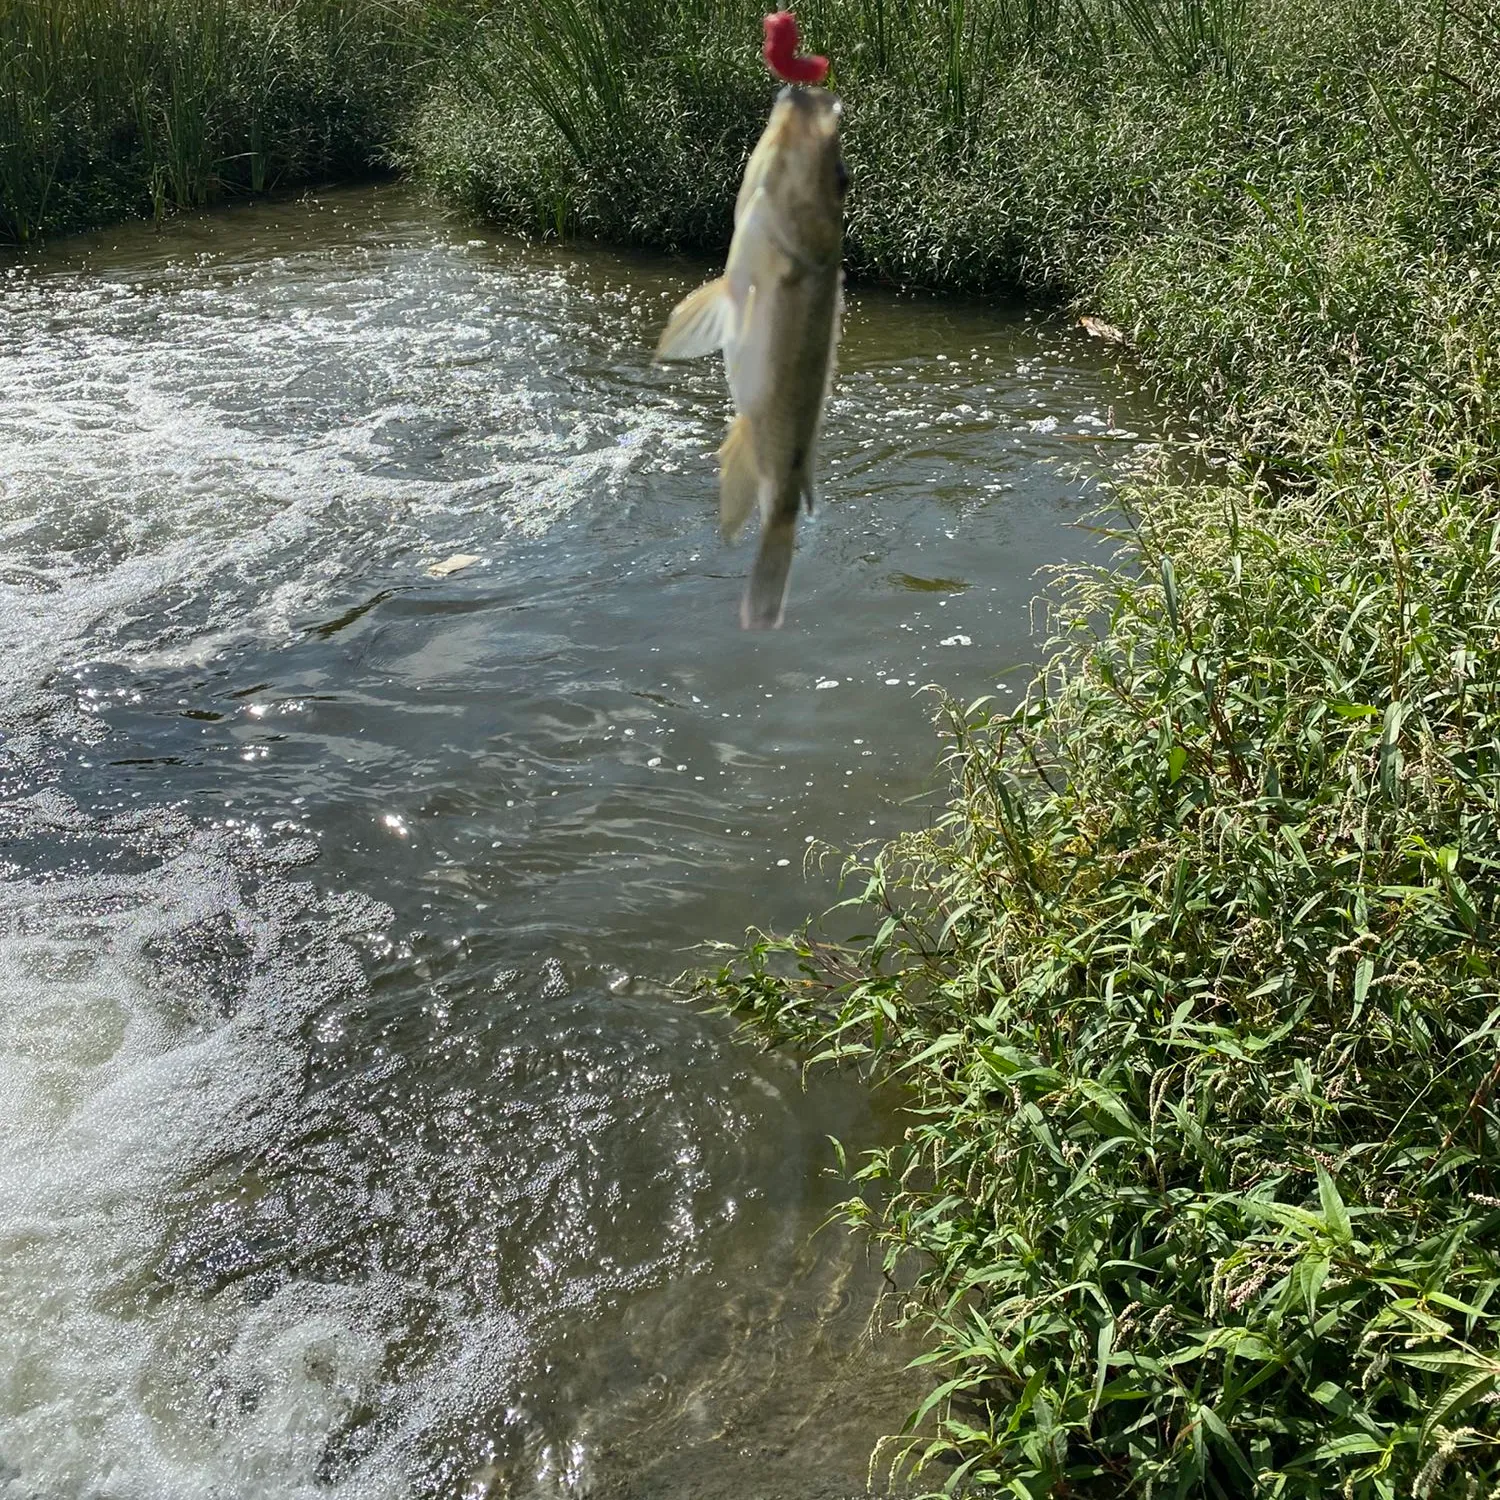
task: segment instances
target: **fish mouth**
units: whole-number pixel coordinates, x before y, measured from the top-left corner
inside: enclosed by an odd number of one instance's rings
[[[837,141],[840,134],[842,103],[838,97],[819,87],[788,85],[780,91],[766,134],[784,142],[794,138],[830,142]]]
[[[816,108],[829,110],[836,115],[842,114],[842,102],[838,97],[830,94],[824,89],[815,85],[787,84],[778,93],[776,103],[791,103],[802,109]]]

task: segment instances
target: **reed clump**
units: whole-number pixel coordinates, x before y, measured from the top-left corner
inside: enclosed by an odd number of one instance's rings
[[[1061,580],[1059,638],[1022,707],[1002,713],[983,701],[948,715],[953,798],[936,825],[851,862],[845,874],[863,937],[756,936],[703,985],[778,1042],[900,1082],[912,1093],[904,1141],[847,1166],[861,1187],[842,1215],[880,1241],[888,1268],[915,1258],[937,1381],[909,1456],[937,1468],[948,1489],[1035,1495],[1489,1496],[1500,1473],[1500,1171],[1497,772],[1500,768],[1500,531],[1494,511],[1416,468],[1390,469],[1377,489],[1357,465],[1307,494],[1277,493],[1248,476],[1210,489],[1158,481],[1128,497],[1137,521],[1121,570],[1076,572]]]
[[[258,192],[311,179],[360,175],[383,163],[398,135],[442,16],[417,0],[0,0],[0,237],[16,242],[136,215],[199,207],[229,195]]]

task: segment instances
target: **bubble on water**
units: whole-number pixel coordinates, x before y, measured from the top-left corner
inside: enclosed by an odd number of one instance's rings
[[[570,993],[570,986],[560,961],[555,958],[549,958],[544,963],[542,972],[543,980],[541,995],[543,999],[550,1000],[565,998]]]

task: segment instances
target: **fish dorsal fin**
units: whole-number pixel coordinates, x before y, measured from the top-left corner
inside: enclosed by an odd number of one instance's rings
[[[731,542],[739,535],[757,503],[761,482],[749,421],[743,413],[735,417],[719,450],[721,477],[720,529],[725,539]]]
[[[721,349],[732,331],[734,318],[733,304],[724,278],[719,278],[698,288],[675,307],[657,345],[656,358],[660,360],[697,358]]]

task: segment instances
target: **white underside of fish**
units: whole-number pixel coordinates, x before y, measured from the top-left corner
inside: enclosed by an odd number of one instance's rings
[[[734,417],[721,449],[720,530],[732,541],[758,508],[761,519],[761,542],[742,607],[742,623],[751,628],[779,625],[799,510],[813,506],[816,450],[823,409],[831,381],[842,303],[842,273],[837,258],[819,262],[796,252],[793,231],[771,193],[770,174],[775,158],[756,150],[736,204],[736,223],[724,276],[690,293],[675,309],[658,347],[659,359],[694,358],[722,349]]]

